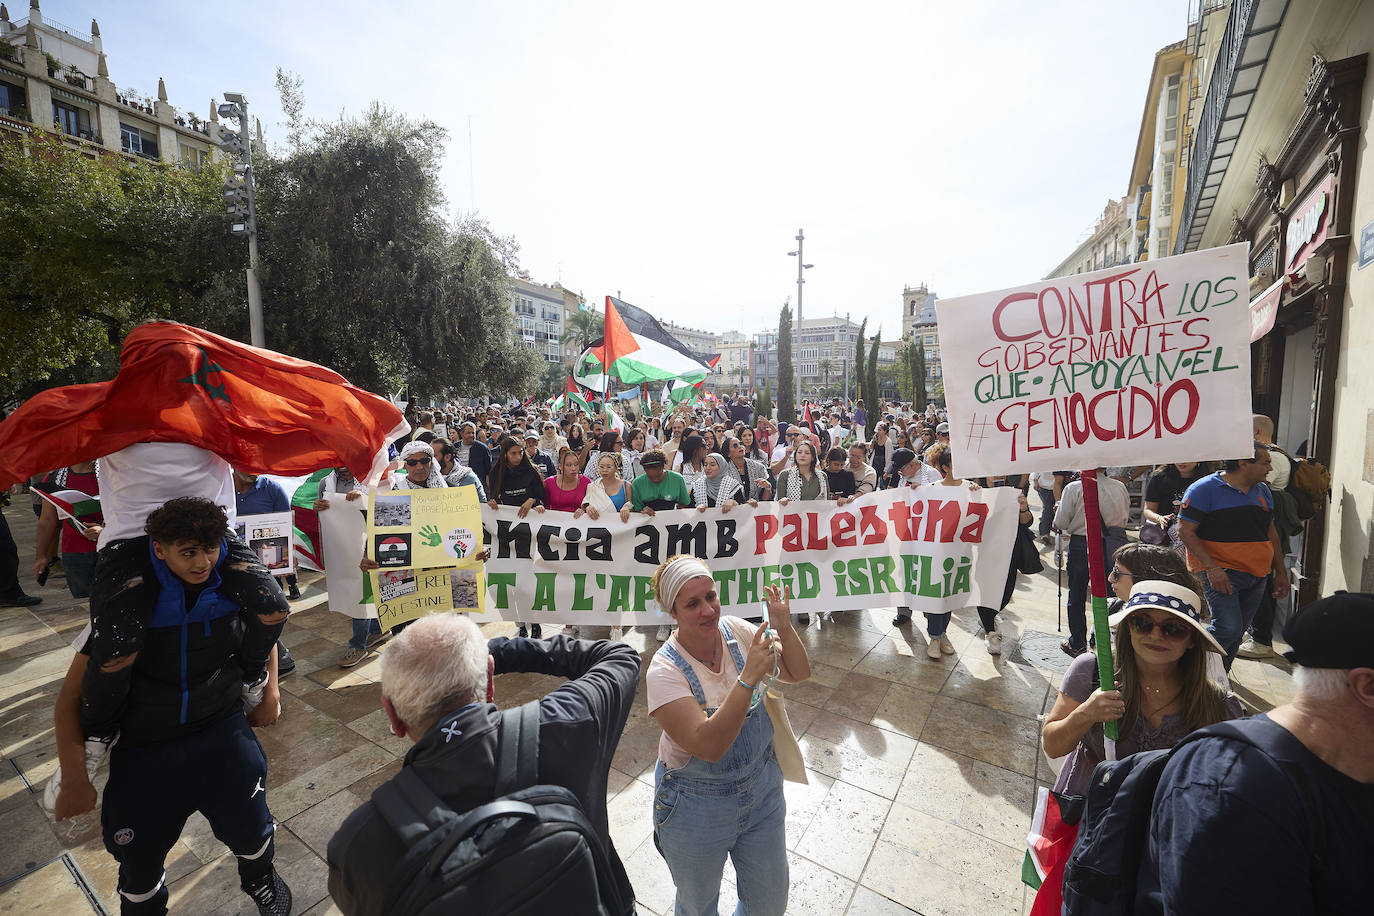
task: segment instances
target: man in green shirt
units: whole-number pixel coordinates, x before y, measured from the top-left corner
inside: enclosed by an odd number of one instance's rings
[[[667,459],[663,450],[655,448],[642,454],[640,460],[644,473],[635,478],[631,485],[633,509],[651,517],[657,511],[691,507],[694,505],[682,474],[666,469]]]

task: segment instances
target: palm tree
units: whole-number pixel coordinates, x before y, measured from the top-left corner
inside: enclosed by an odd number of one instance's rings
[[[819,362],[818,367],[823,376],[822,386],[828,386],[828,377],[833,365],[832,360],[828,357],[822,357]]]
[[[584,309],[580,309],[569,318],[567,331],[579,351],[586,348],[592,341],[603,333],[604,317],[597,312]]]

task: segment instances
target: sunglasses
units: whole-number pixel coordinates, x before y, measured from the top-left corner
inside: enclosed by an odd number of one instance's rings
[[[1157,627],[1164,638],[1172,640],[1180,640],[1188,637],[1192,633],[1192,628],[1176,620],[1171,620],[1159,623],[1142,614],[1136,614],[1129,618],[1131,629],[1138,634],[1148,635]]]
[[[419,465],[427,465],[431,464],[432,460],[430,457],[424,457],[417,459],[406,459],[404,463],[407,467],[413,467]]]
[[[1122,577],[1133,578],[1133,574],[1131,572],[1117,568],[1114,568],[1108,575],[1109,580],[1114,581]]]

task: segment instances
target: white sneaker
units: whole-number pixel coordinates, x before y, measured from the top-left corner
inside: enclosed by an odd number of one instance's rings
[[[106,759],[110,750],[118,740],[117,736],[108,742],[95,739],[86,739],[85,744],[85,762],[88,778],[93,781],[96,772]],[[42,803],[47,813],[52,813],[55,807],[61,784],[62,775],[60,764],[45,788]]]
[[[987,646],[989,654],[994,655],[1000,655],[1002,652],[1002,637],[1000,632],[994,631],[987,634]]]
[[[938,639],[942,653],[951,655],[955,653],[955,648],[947,635],[943,635]]]
[[[656,632],[656,639],[661,642],[666,642],[669,638],[671,634],[671,628],[666,625],[661,625]]]
[[[1256,659],[1272,657],[1277,654],[1271,646],[1255,642],[1251,637],[1247,636],[1237,651],[1238,656],[1249,659]]]
[[[942,657],[941,646],[941,639],[938,637],[929,637],[927,648],[927,654],[929,658],[938,660]]]
[[[249,713],[261,703],[264,697],[265,689],[269,674],[265,673],[255,682],[251,684],[247,683],[242,684],[241,696],[245,714]]]

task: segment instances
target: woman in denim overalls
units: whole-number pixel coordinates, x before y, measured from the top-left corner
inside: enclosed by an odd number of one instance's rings
[[[790,622],[790,603],[780,588],[766,588],[770,626],[756,626],[738,617],[722,617],[711,571],[697,558],[682,556],[664,562],[653,580],[658,601],[678,623],[678,629],[653,657],[648,674],[648,709],[664,728],[655,775],[654,838],[672,873],[676,889],[676,916],[716,916],[725,856],[734,860],[739,896],[736,916],[781,916],[787,907],[788,867],[785,847],[783,777],[772,748],[773,727],[763,702],[751,703],[760,683],[775,675],[786,684],[803,682],[811,673],[806,653]]]

